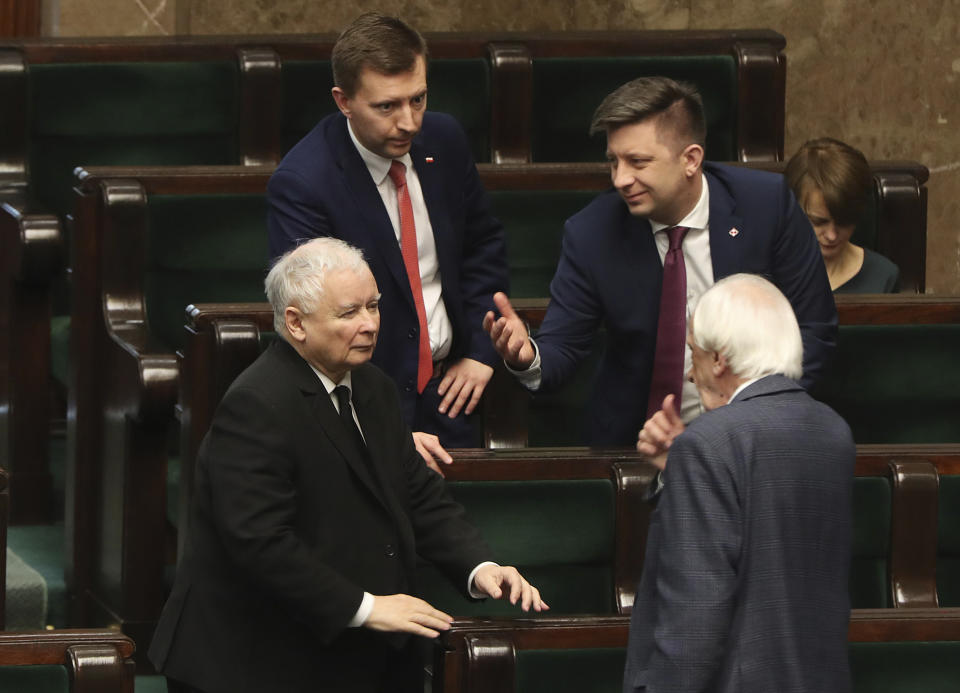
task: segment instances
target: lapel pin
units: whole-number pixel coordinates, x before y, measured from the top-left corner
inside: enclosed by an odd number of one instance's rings
[[[428,157],[430,156],[426,157],[425,158],[425,162],[428,163],[434,163],[434,157]]]
[[[735,237],[740,233],[738,229],[734,227],[730,229],[728,233],[729,233],[730,237]]]

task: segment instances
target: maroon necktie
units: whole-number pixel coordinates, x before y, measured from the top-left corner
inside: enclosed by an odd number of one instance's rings
[[[677,414],[681,408],[686,332],[686,279],[685,264],[681,246],[688,227],[673,227],[666,229],[669,240],[669,247],[664,259],[662,287],[657,331],[655,356],[647,408],[647,419],[661,408],[664,398],[669,394],[674,394]]]
[[[393,160],[388,174],[397,189],[401,235],[400,245],[403,259],[414,301],[419,325],[419,337],[417,383],[417,392],[421,394],[432,376],[433,366],[419,267],[416,231],[412,204],[408,190],[405,176],[406,166],[401,162]]]

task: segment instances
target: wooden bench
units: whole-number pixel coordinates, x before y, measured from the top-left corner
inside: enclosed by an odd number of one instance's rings
[[[924,295],[892,294],[884,295],[835,295],[840,325],[839,346],[832,365],[812,393],[830,405],[849,422],[857,443],[889,443],[960,442],[960,379],[960,374],[952,365],[951,356],[960,346],[960,297]],[[533,439],[532,445],[580,444],[583,436],[571,438],[571,423],[582,420],[582,403],[586,401],[592,364],[599,358],[603,336],[601,331],[589,362],[580,367],[579,376],[559,391],[535,395],[525,408],[513,402],[514,416],[503,422],[505,427],[490,434],[501,447],[513,447],[531,444],[531,431],[545,429],[537,408],[542,408],[548,417],[565,416],[566,428],[555,438]],[[544,318],[549,298],[519,299],[514,307],[535,333]],[[882,379],[874,376],[882,372],[887,376]]]
[[[950,504],[938,503],[939,493],[960,493],[960,448],[956,445],[865,445],[858,448],[854,496],[853,557],[851,571],[851,598],[854,606],[917,607],[938,605],[938,591],[948,595],[947,605],[955,605],[957,591],[950,580],[960,569],[960,555],[955,538],[960,532],[959,503],[948,517]],[[233,379],[259,355],[265,337],[272,332],[272,312],[267,304],[194,305],[187,315],[187,341],[181,361],[181,388],[180,401],[182,428],[179,527],[186,526],[195,451],[210,424],[217,403]],[[521,448],[458,452],[458,459],[447,476],[452,482],[464,478],[460,475],[484,468],[473,465],[478,460],[499,460],[501,465],[562,457],[587,459],[596,452],[583,448]],[[638,568],[625,583],[640,576]],[[485,415],[485,425],[491,425],[490,417]]]
[[[499,621],[457,621],[434,645],[433,690],[438,693],[478,693],[488,691],[509,691],[515,693],[562,690],[618,693],[621,689],[629,629],[628,617],[573,617],[569,618],[514,619]],[[895,693],[921,691],[936,693],[954,691],[960,675],[960,609],[915,609],[909,610],[867,609],[851,611],[848,642],[854,693],[869,693],[880,690]]]
[[[31,691],[35,693],[57,693],[66,690],[76,693],[134,693],[134,642],[123,634],[110,630],[65,630],[29,632],[0,632],[0,691]]]

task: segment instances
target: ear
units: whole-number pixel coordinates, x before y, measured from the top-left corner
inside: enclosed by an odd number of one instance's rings
[[[351,114],[350,102],[351,100],[341,88],[336,86],[331,89],[331,93],[338,108],[345,117],[350,118]]]
[[[704,149],[698,144],[689,144],[683,151],[681,155],[684,162],[685,174],[691,178],[699,173],[704,159]]]
[[[729,371],[729,367],[725,356],[718,352],[712,352],[712,372],[715,378],[719,378]]]
[[[303,343],[306,338],[306,333],[302,323],[303,315],[300,310],[292,306],[287,306],[284,312],[285,327],[292,340],[299,343]]]

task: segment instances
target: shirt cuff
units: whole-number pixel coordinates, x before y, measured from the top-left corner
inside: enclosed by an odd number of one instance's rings
[[[520,384],[530,391],[536,391],[540,389],[542,373],[541,366],[541,360],[538,347],[532,337],[530,341],[535,351],[535,357],[529,368],[522,370],[516,370],[512,368],[504,362],[505,367],[510,373],[514,375]]]
[[[374,596],[368,592],[364,592],[362,601],[355,614],[347,626],[353,628],[361,627],[365,624],[373,609],[374,603]]]
[[[486,593],[477,591],[474,587],[474,579],[478,571],[483,567],[489,565],[500,566],[496,563],[491,561],[486,561],[477,565],[471,572],[468,577],[468,583],[467,585],[470,596],[476,599],[483,599],[489,596]]]

